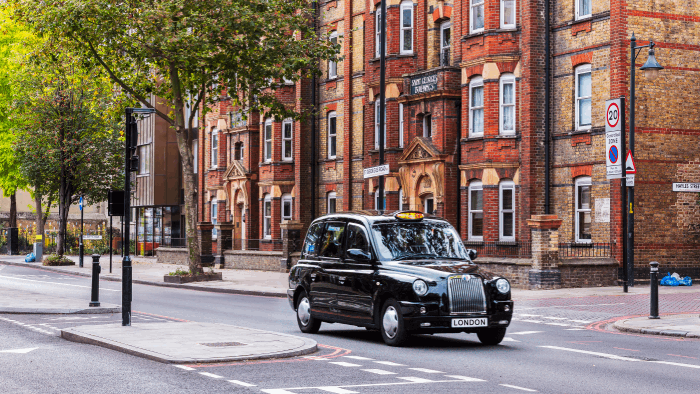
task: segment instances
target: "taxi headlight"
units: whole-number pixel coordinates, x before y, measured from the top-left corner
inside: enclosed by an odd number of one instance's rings
[[[414,281],[412,286],[415,293],[419,296],[424,296],[428,291],[428,286],[426,282],[422,280],[418,279],[419,280]]]
[[[510,285],[508,281],[503,278],[501,278],[496,281],[496,287],[499,292],[504,294],[508,293],[510,289]]]

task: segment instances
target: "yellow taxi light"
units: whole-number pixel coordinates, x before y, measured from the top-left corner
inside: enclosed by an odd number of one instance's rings
[[[403,220],[421,220],[424,218],[424,214],[420,212],[401,212],[397,214],[394,216],[398,219]]]

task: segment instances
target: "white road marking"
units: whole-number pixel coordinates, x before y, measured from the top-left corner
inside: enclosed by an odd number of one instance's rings
[[[377,363],[390,366],[406,366],[403,364],[401,364],[388,361],[375,361],[373,362]]]
[[[528,323],[534,323],[538,324],[540,323],[544,323],[543,321],[535,320],[519,320],[517,321]]]
[[[463,376],[453,375],[446,375],[446,377],[457,379],[462,381],[471,382],[485,382],[486,380],[475,378]]]
[[[67,286],[85,288],[91,288],[91,286],[87,286],[70,284],[54,282],[50,282],[35,280],[28,279],[15,277],[4,276],[0,276],[0,278],[19,280],[20,280],[43,283],[49,284],[53,284]],[[110,291],[114,291],[117,292],[122,290],[116,290],[112,289],[104,288],[101,287],[100,290]]]
[[[219,379],[223,378],[222,376],[206,372],[200,372],[201,375],[213,378]]]
[[[273,394],[295,394],[295,393],[282,389],[264,389],[260,391],[264,392],[262,393]]]
[[[185,370],[189,371],[193,371],[196,369],[194,368],[193,368],[181,365],[175,365],[175,367]]]
[[[571,329],[567,329],[565,330],[571,331],[586,330],[585,328],[569,328]]]
[[[543,324],[557,326],[569,327],[572,325],[564,323],[547,322]]]
[[[512,332],[508,334],[510,335],[526,335],[540,333],[543,331],[522,331],[520,332]]]
[[[505,342],[521,342],[519,341],[509,337],[504,337],[503,340]]]
[[[392,372],[379,369],[363,369],[363,371],[372,373],[380,375],[382,375],[397,374],[394,372]]]
[[[652,361],[650,362],[661,364],[676,366],[692,368],[700,369],[700,365],[687,364],[679,363],[664,361]]]
[[[547,316],[543,317],[544,319],[559,320],[567,320],[567,318],[557,317],[548,317]]]
[[[350,363],[344,362],[330,362],[328,363],[333,364],[346,367],[358,367],[362,365]]]
[[[418,383],[432,383],[435,381],[428,379],[426,379],[418,377],[398,377],[398,379],[406,380],[411,382]]]
[[[228,382],[238,385],[246,387],[255,387],[256,385],[240,381],[236,380],[228,380]]]
[[[537,390],[530,389],[522,387],[512,385],[504,384],[500,384],[500,386],[502,386],[507,387],[524,391],[533,392],[537,392]]]
[[[420,372],[435,374],[436,373],[443,374],[444,372],[429,369],[421,368],[408,368],[408,369]]]
[[[604,353],[583,350],[568,348],[553,346],[540,346],[538,347],[545,348],[573,352],[592,355],[611,359],[615,360],[626,361],[638,362],[643,360],[638,359],[620,356]]]
[[[578,323],[587,324],[592,323],[595,321],[579,320],[570,319],[570,321]]]
[[[345,389],[344,389],[340,387],[332,387],[328,386],[330,387],[318,387],[319,390],[325,391],[337,394],[357,394],[358,392]]]
[[[523,316],[534,317],[538,317],[542,315],[530,314],[517,314],[517,316]]]
[[[24,354],[28,353],[34,350],[38,349],[38,347],[34,347],[36,348],[15,349],[9,350],[0,350],[0,353],[7,353]]]
[[[357,356],[344,356],[342,357],[347,358],[359,360],[373,360],[373,359],[365,357]]]

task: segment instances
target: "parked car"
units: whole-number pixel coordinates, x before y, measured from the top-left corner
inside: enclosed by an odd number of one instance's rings
[[[401,346],[411,334],[464,332],[475,333],[483,344],[495,345],[501,342],[511,321],[513,308],[509,280],[482,269],[472,261],[476,256],[476,250],[466,250],[457,232],[446,220],[417,212],[398,212],[391,214],[380,214],[368,211],[328,214],[312,222],[305,237],[300,260],[290,269],[288,299],[296,315],[299,328],[303,333],[316,333],[323,322],[348,324],[379,330],[385,343],[392,346]]]

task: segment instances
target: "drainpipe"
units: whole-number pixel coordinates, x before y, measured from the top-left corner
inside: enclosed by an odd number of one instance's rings
[[[551,214],[550,199],[550,132],[550,86],[551,82],[550,51],[550,0],[545,0],[545,24],[545,41],[544,45],[545,55],[545,138],[544,144],[545,154],[545,200],[544,205],[546,215]]]
[[[316,154],[316,124],[317,110],[318,108],[316,100],[316,77],[315,73],[312,77],[312,106],[311,139],[311,189],[312,187],[311,204],[312,220],[317,217],[316,206],[316,167],[317,163]],[[318,37],[318,26],[317,22],[318,8],[318,2],[313,2],[314,6],[314,19],[313,17],[314,29]]]

